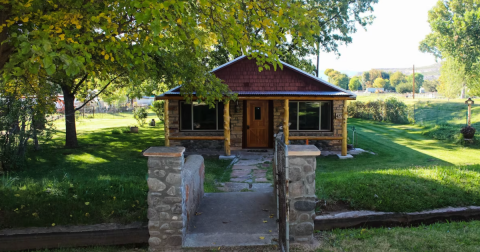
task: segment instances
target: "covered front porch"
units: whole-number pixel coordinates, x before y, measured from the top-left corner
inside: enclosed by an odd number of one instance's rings
[[[157,100],[165,100],[164,108],[165,130],[165,146],[186,146],[187,152],[204,154],[221,152],[226,156],[234,156],[240,151],[253,151],[273,148],[273,136],[281,131],[284,135],[286,144],[313,144],[326,150],[332,150],[341,151],[342,156],[347,156],[347,101],[354,99],[348,96],[323,96],[305,95],[301,96],[288,95],[277,96],[257,95],[246,95],[239,92],[237,100],[226,103],[219,102],[214,109],[207,110],[195,101],[190,104],[186,103],[181,96],[174,94],[157,97]],[[210,122],[198,123],[210,113]]]

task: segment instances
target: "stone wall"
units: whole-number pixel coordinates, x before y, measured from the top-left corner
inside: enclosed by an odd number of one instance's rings
[[[184,147],[152,147],[144,152],[144,156],[148,156],[148,172],[149,176],[147,181],[149,189],[147,200],[149,207],[147,213],[149,221],[148,226],[150,236],[149,241],[149,251],[173,251],[178,249],[182,246],[188,225],[189,217],[194,213],[200,202],[203,196],[203,186],[204,170],[203,157],[196,155],[189,156],[184,162]]]
[[[309,243],[313,241],[313,237],[316,199],[315,192],[315,181],[316,157],[320,155],[320,151],[314,145],[288,145],[288,162],[289,178],[290,182],[289,187],[289,197],[290,201],[289,210],[289,227],[290,241],[297,243]]]

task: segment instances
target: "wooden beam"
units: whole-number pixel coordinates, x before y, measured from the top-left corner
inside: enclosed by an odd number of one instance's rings
[[[168,147],[170,146],[170,141],[169,136],[170,138],[169,125],[169,100],[165,100],[164,105],[164,122],[165,140],[165,146]]]
[[[172,137],[169,137],[169,140],[225,140],[225,137],[223,136],[176,136]],[[199,133],[201,133],[200,131]]]
[[[348,136],[347,131],[347,123],[348,111],[347,109],[348,103],[349,102],[345,101],[344,102],[342,121],[342,147],[341,154],[342,156],[346,156],[347,154],[347,140]]]
[[[238,96],[238,100],[285,100],[285,99],[301,101],[321,101],[342,100],[356,100],[356,98],[350,97],[338,97],[306,96]],[[165,96],[161,97],[156,97],[155,100],[184,100],[184,97],[180,96],[170,96],[166,97]],[[194,97],[193,96],[192,100],[196,100],[198,98]]]
[[[283,129],[285,140],[285,144],[288,145],[289,143],[289,100],[287,99],[285,99],[284,104],[284,112],[283,125]]]
[[[289,140],[343,140],[343,137],[325,136],[289,136]]]
[[[230,121],[229,106],[230,102],[229,101],[225,103],[224,104],[224,142],[225,154],[226,156],[230,156],[231,155],[230,144]]]

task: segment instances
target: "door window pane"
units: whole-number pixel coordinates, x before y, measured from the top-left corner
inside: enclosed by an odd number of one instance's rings
[[[216,130],[216,124],[217,126],[216,117],[216,110],[215,108],[211,108],[210,109],[208,105],[195,103],[193,105],[193,129],[196,130]]]
[[[261,120],[261,107],[255,107],[254,109],[255,113],[254,111],[255,116],[255,120]]]
[[[320,103],[316,102],[300,102],[299,105],[299,130],[318,130],[320,129],[319,125],[320,115]]]
[[[298,130],[297,128],[298,114],[297,112],[298,102],[290,102],[289,105],[289,121],[290,125],[289,129],[292,130]]]
[[[191,116],[192,116],[191,112],[191,108],[192,104],[188,104],[184,102],[181,102],[181,112],[180,110],[181,117],[181,129],[184,130],[192,130],[192,120]]]
[[[330,130],[331,128],[331,110],[332,112],[331,103],[329,102],[323,102],[321,106],[321,130]]]

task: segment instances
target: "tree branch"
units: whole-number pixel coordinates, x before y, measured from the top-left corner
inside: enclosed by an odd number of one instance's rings
[[[78,89],[83,82],[85,81],[88,76],[88,73],[86,74],[85,75],[73,89],[72,92],[72,94],[75,94],[78,90]]]
[[[81,109],[87,104],[94,99],[100,94],[114,81],[118,78],[124,75],[124,73],[122,73],[111,80],[95,95],[82,104],[80,107],[76,108],[75,107],[75,111],[77,111]]]

